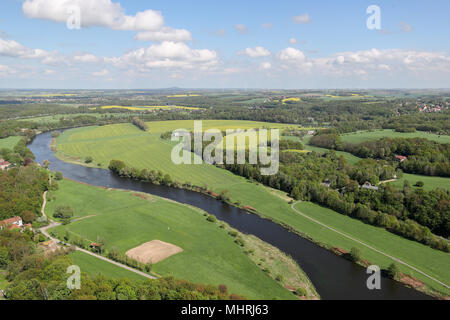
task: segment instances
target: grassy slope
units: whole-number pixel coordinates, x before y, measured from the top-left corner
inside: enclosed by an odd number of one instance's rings
[[[387,130],[367,131],[363,131],[341,135],[343,142],[360,143],[366,141],[372,140],[376,140],[380,139],[384,137],[397,138],[423,138],[435,141],[442,143],[450,143],[450,136],[448,135],[439,136],[439,135],[422,132],[418,131],[413,133],[402,133],[391,130],[385,129]]]
[[[13,136],[12,137],[4,138],[5,139],[0,139],[0,149],[6,148],[9,149],[13,149],[13,148],[21,138],[22,137]]]
[[[206,184],[216,192],[225,189],[229,190],[233,200],[240,200],[242,204],[250,205],[255,208],[263,215],[291,226],[296,230],[307,234],[314,239],[324,242],[331,246],[339,246],[347,250],[354,246],[359,247],[357,243],[351,243],[337,235],[331,235],[322,239],[322,233],[330,233],[317,226],[312,226],[310,222],[300,216],[296,215],[285,200],[275,195],[262,186],[250,183],[245,180],[226,171],[207,165],[195,165],[177,166],[173,165],[170,159],[171,145],[163,142],[156,136],[140,131],[131,125],[116,125],[99,128],[87,128],[72,130],[67,132],[57,139],[58,149],[73,155],[84,156],[93,155],[96,163],[98,158],[106,164],[109,160],[114,158],[123,160],[134,166],[142,168],[160,169],[171,174],[173,178],[182,182],[189,181],[201,185]],[[443,282],[450,283],[450,276],[447,271],[448,260],[445,255],[438,251],[411,241],[405,241],[401,252],[397,252],[390,243],[385,242],[377,244],[377,248],[389,254],[396,255],[401,259],[423,271],[434,275]],[[385,257],[375,252],[368,254],[366,249],[361,247],[362,252],[367,253],[366,259],[383,267],[387,267],[388,263]],[[446,292],[448,291],[425,277],[418,275],[408,268],[401,267],[403,272],[417,276],[417,278]],[[365,242],[372,242],[373,233],[361,234],[361,240]],[[337,212],[327,211],[331,216],[340,216]],[[163,130],[159,124],[159,130],[166,131],[168,125]],[[429,263],[429,261],[438,261],[438,263]]]
[[[330,151],[329,149],[313,146],[308,144],[311,137],[312,136],[305,136],[302,141],[305,147],[305,150],[312,151],[314,151],[318,153],[326,153]],[[335,151],[338,156],[344,156],[348,163],[353,164],[357,163],[358,161],[362,160],[362,159],[347,152],[339,151]]]
[[[424,190],[432,190],[438,187],[450,190],[450,178],[425,176],[414,174],[410,174],[404,173],[402,178],[396,181],[391,183],[393,185],[399,188],[403,188],[404,181],[407,180],[409,181],[411,187],[416,188],[414,185],[416,182],[420,181],[424,182]]]
[[[215,285],[226,284],[231,292],[244,295],[250,298],[269,299],[276,297],[286,299],[295,298],[292,294],[266,275],[257,265],[250,260],[227,233],[215,224],[206,221],[205,217],[198,211],[188,207],[155,197],[150,201],[134,196],[132,192],[102,189],[65,180],[60,182],[60,189],[51,194],[50,198],[56,195],[56,200],[48,203],[48,213],[52,214],[57,206],[67,204],[74,208],[77,217],[94,216],[54,229],[60,236],[64,236],[66,228],[72,233],[81,235],[87,239],[95,241],[99,235],[104,238],[107,248],[116,247],[123,253],[130,249],[152,240],[160,240],[180,246],[184,251],[154,265],[152,271],[165,276],[173,275],[178,278]]]
[[[104,275],[105,277],[117,279],[122,279],[124,278],[134,280],[145,280],[148,279],[128,270],[122,268],[115,265],[99,259],[80,251],[77,251],[70,253],[69,257],[73,260],[74,264],[79,266],[81,271],[87,274],[91,277],[94,277],[100,274]]]

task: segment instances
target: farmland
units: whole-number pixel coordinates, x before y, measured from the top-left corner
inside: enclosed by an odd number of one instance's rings
[[[12,149],[17,143],[21,138],[22,137],[13,136],[15,137],[10,137],[2,139],[0,139],[0,150],[4,148],[8,149]]]
[[[48,214],[52,214],[58,205],[69,205],[75,210],[75,217],[85,217],[86,218],[65,226],[58,226],[55,231],[62,238],[68,229],[71,237],[81,236],[90,241],[96,241],[98,236],[104,239],[106,249],[116,248],[123,253],[150,240],[161,240],[181,247],[184,251],[153,265],[153,272],[162,276],[173,276],[195,282],[218,285],[226,284],[230,291],[252,298],[269,299],[276,297],[286,299],[296,298],[278,283],[266,275],[255,263],[251,261],[241,248],[227,232],[216,224],[207,221],[205,216],[198,210],[153,196],[145,199],[136,193],[98,188],[65,180],[60,182],[59,190],[51,193],[50,198],[57,198],[48,203]]]
[[[111,109],[124,109],[132,111],[139,111],[158,110],[162,109],[165,110],[173,110],[177,109],[186,110],[200,110],[200,108],[193,107],[175,106],[170,106],[164,105],[166,106],[103,106],[99,108],[106,110]],[[92,108],[93,111],[97,108]]]
[[[394,130],[386,129],[387,130],[365,131],[355,132],[341,135],[342,141],[346,142],[355,143],[360,143],[365,141],[369,141],[378,140],[385,137],[394,138],[424,138],[429,140],[436,141],[442,143],[450,143],[450,135],[442,135],[442,136],[419,131],[410,133],[395,132]]]
[[[218,192],[228,190],[233,201],[239,200],[241,204],[249,205],[257,209],[261,215],[290,226],[300,233],[305,233],[315,240],[331,246],[339,246],[346,250],[358,245],[336,235],[329,235],[327,231],[294,213],[287,201],[269,191],[263,186],[250,182],[227,171],[208,165],[187,165],[175,166],[170,159],[170,153],[173,145],[160,139],[156,132],[164,132],[179,128],[193,129],[192,122],[177,121],[179,122],[154,122],[148,123],[150,133],[143,132],[131,125],[119,125],[68,130],[57,139],[57,148],[61,155],[82,159],[87,156],[92,156],[95,163],[100,162],[105,168],[111,159],[120,159],[130,165],[138,168],[159,169],[170,174],[174,180],[182,182],[189,181],[200,186],[207,185],[208,189]],[[434,274],[440,280],[448,283],[450,278],[444,265],[448,265],[447,255],[420,244],[400,238],[381,229],[369,226],[371,231],[359,234],[359,227],[362,223],[349,219],[353,224],[354,228],[348,230],[349,234],[357,233],[359,238],[365,242],[376,242],[376,238],[382,236],[390,237],[391,241],[398,241],[403,246],[393,247],[387,242],[378,243],[377,247],[387,253],[398,257],[421,270],[427,273]],[[383,267],[388,266],[388,259],[378,253],[364,249],[364,258]],[[405,266],[401,266],[401,270],[406,273],[415,275],[418,279],[443,292],[448,292],[444,288],[425,277],[417,274]],[[332,226],[342,218],[347,218],[327,209],[330,218],[329,222]],[[212,125],[218,126],[222,123],[222,128],[226,129],[226,123],[221,121],[204,125],[204,129]],[[248,126],[255,127],[255,123],[249,123]],[[431,264],[426,261],[438,261]]]

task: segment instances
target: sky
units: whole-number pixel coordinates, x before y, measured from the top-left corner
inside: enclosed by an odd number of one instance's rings
[[[261,0],[193,1],[169,0],[0,0],[0,88],[109,89],[147,89],[173,87],[194,88],[259,88],[284,89],[349,88],[450,88],[450,2],[446,0],[423,1],[407,0],[339,0],[287,0],[271,1]]]

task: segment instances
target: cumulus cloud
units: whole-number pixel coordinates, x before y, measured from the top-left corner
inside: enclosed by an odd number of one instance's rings
[[[22,6],[23,13],[31,18],[45,19],[57,22],[66,22],[69,17],[73,14],[73,8],[79,8],[81,27],[100,26],[108,27],[117,30],[132,30],[136,31],[143,30],[157,30],[162,27],[164,23],[164,19],[162,15],[159,11],[149,10],[138,12],[135,16],[126,15],[124,10],[119,3],[115,3],[110,0],[25,0]]]
[[[92,54],[80,54],[74,56],[73,59],[76,62],[95,63],[100,61],[100,58]]]
[[[159,42],[166,41],[170,41],[183,42],[192,40],[191,34],[188,30],[182,29],[175,29],[168,27],[164,27],[159,30],[153,31],[144,31],[138,32],[134,39],[144,41],[155,41]]]
[[[311,19],[308,13],[306,13],[301,15],[295,16],[292,18],[293,22],[297,24],[307,24],[311,23]]]
[[[279,51],[276,57],[282,68],[293,70],[298,69],[304,71],[312,71],[327,75],[336,75],[343,76],[347,75],[368,76],[373,73],[380,72],[384,72],[394,70],[400,73],[405,73],[412,72],[416,73],[445,72],[450,72],[450,55],[440,52],[416,51],[413,50],[389,49],[380,50],[376,49],[344,52],[337,53],[328,57],[314,58],[309,58],[301,51],[294,48],[287,48]]]
[[[159,44],[155,44],[147,48],[142,48],[131,51],[118,58],[105,58],[105,61],[118,67],[123,67],[136,66],[150,69],[153,68],[176,68],[189,69],[197,67],[198,68],[203,69],[215,66],[218,62],[218,56],[216,52],[208,49],[192,49],[184,43],[170,41],[166,41]]]
[[[247,26],[243,24],[236,24],[234,27],[237,32],[241,34],[247,34],[248,32]]]
[[[13,40],[5,40],[0,38],[0,56],[12,57],[26,59],[36,59],[40,61],[45,64],[52,64],[63,63],[64,61],[61,57],[56,51],[52,52],[47,51],[40,49],[34,49],[26,47],[19,43]]]
[[[271,54],[270,51],[260,46],[258,46],[254,48],[246,48],[243,53],[252,58],[263,57],[268,56]]]

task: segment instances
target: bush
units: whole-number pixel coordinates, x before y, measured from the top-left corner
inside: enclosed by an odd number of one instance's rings
[[[61,171],[60,173],[59,171],[55,173],[55,179],[59,181],[63,179],[63,175]]]
[[[415,186],[420,188],[424,187],[424,182],[423,181],[419,181],[417,182],[416,182]]]
[[[69,206],[60,206],[58,207],[57,207],[53,215],[55,218],[66,219],[73,217],[74,213],[74,210]]]
[[[398,265],[394,263],[392,263],[389,267],[387,271],[387,273],[388,277],[395,280],[398,279],[400,275],[400,271]]]
[[[207,221],[215,223],[217,220],[217,219],[214,215],[210,215],[207,217]]]
[[[93,158],[89,156],[87,158],[86,156],[85,163],[88,164],[93,162]]]
[[[304,288],[297,288],[294,293],[298,296],[305,297],[307,296],[307,290]]]
[[[359,249],[357,248],[352,248],[350,252],[350,257],[353,262],[357,262],[361,260],[361,254]]]

